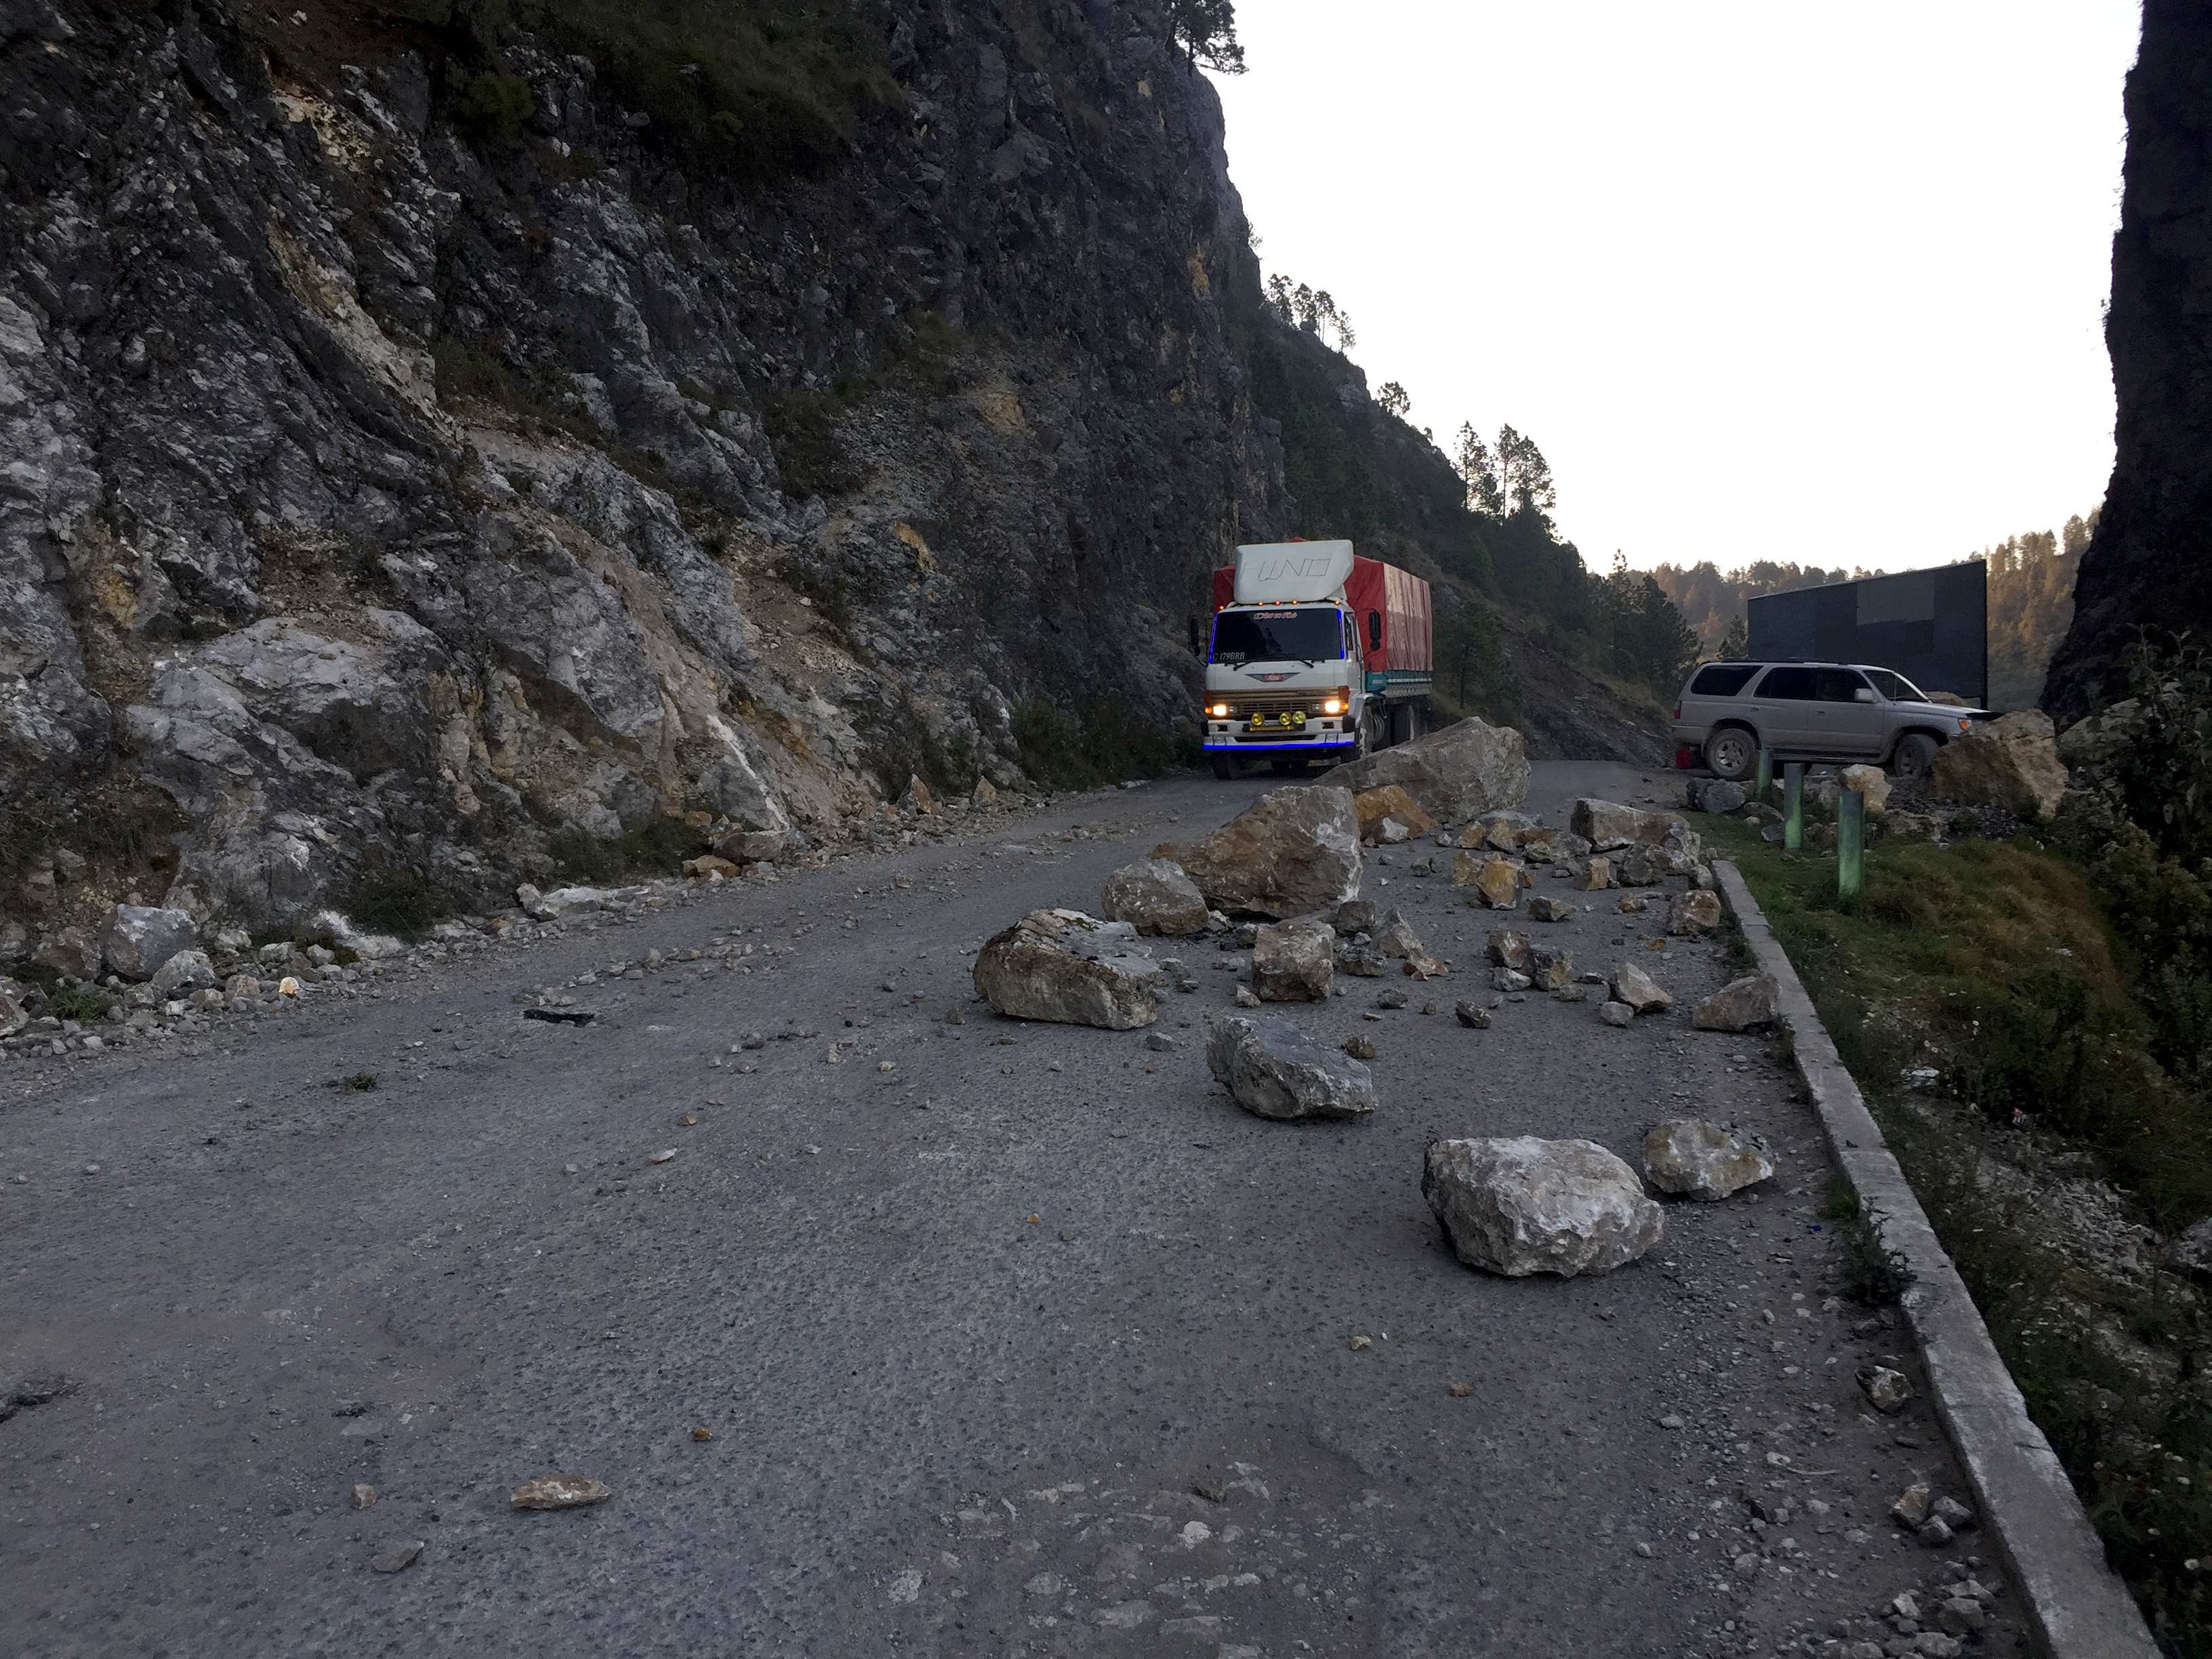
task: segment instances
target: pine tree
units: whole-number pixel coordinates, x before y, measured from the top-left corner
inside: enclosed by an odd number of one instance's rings
[[[1176,41],[1183,47],[1189,60],[1220,73],[1242,75],[1247,68],[1243,49],[1237,40],[1233,0],[1167,0],[1167,11]]]

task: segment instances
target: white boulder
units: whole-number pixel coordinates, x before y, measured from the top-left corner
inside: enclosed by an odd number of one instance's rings
[[[1422,1190],[1463,1262],[1509,1277],[1551,1273],[1567,1277],[1609,1271],[1638,1258],[1664,1237],[1662,1206],[1646,1196],[1632,1169],[1608,1150],[1589,1140],[1516,1138],[1435,1140],[1426,1148]]]

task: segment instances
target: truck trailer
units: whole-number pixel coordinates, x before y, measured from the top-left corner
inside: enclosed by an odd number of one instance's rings
[[[1236,563],[1214,571],[1212,617],[1206,656],[1204,746],[1216,777],[1227,780],[1243,760],[1267,761],[1283,772],[1349,760],[1420,735],[1428,726],[1433,657],[1431,585],[1400,568],[1356,555],[1349,540],[1240,545]]]

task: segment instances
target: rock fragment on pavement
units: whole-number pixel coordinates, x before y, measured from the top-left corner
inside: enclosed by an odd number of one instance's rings
[[[1615,1000],[1627,1006],[1638,1015],[1664,1012],[1672,1007],[1672,997],[1642,970],[1631,964],[1624,964],[1615,969],[1609,982]]]
[[[1461,1025],[1472,1029],[1487,1029],[1492,1022],[1488,1011],[1470,1001],[1462,1000],[1456,1002],[1454,1010],[1455,1018]]]
[[[1738,1131],[1703,1120],[1674,1119],[1661,1122],[1648,1133],[1642,1151],[1645,1173],[1654,1186],[1668,1194],[1705,1201],[1717,1201],[1746,1187],[1772,1177],[1776,1166],[1761,1147]]]
[[[1358,820],[1350,791],[1323,785],[1273,790],[1212,834],[1196,842],[1157,848],[1152,855],[1178,863],[1214,908],[1279,918],[1329,912],[1359,896],[1362,869]]]
[[[1492,931],[1486,942],[1485,953],[1487,959],[1497,966],[1525,971],[1528,965],[1533,944],[1528,935],[1516,929],[1501,927]]]
[[[1433,1141],[1425,1150],[1423,1194],[1445,1228],[1462,1261],[1509,1277],[1551,1273],[1567,1277],[1610,1271],[1641,1256],[1664,1236],[1663,1213],[1626,1163],[1595,1141],[1516,1137]]]
[[[1209,925],[1209,909],[1203,894],[1180,866],[1167,859],[1147,858],[1115,870],[1105,881],[1101,909],[1106,920],[1132,923],[1139,933],[1152,936],[1181,936],[1205,932]]]
[[[1636,1011],[1627,1003],[1609,1000],[1600,1005],[1599,1012],[1600,1018],[1607,1024],[1618,1027],[1626,1027],[1632,1023]]]
[[[611,1489],[596,1478],[575,1474],[552,1473],[525,1481],[512,1489],[509,1500],[511,1507],[519,1510],[549,1510],[580,1507],[598,1504],[611,1495]]]
[[[1914,1391],[1908,1379],[1901,1373],[1893,1369],[1879,1365],[1869,1365],[1856,1372],[1856,1381],[1869,1401],[1877,1410],[1887,1414],[1897,1413],[1913,1397]]]
[[[1326,1001],[1333,990],[1332,953],[1334,934],[1328,924],[1304,919],[1261,926],[1256,933],[1251,957],[1252,988],[1263,1002]]]
[[[991,939],[979,953],[971,975],[975,988],[996,1012],[1018,1018],[1127,1030],[1148,1026],[1155,1020],[1163,973],[1137,943],[1135,930],[1128,922],[1107,922],[1070,909],[1041,909]]]
[[[1547,895],[1532,895],[1526,904],[1527,913],[1532,920],[1546,922],[1559,922],[1568,921],[1578,914],[1578,907],[1572,902]]]
[[[1554,993],[1562,991],[1572,984],[1576,974],[1571,959],[1565,951],[1537,946],[1529,951],[1527,972],[1534,988]]]
[[[1577,890],[1594,891],[1613,888],[1616,884],[1611,860],[1605,856],[1595,855],[1576,864],[1572,884]]]
[[[1211,1073],[1226,1086],[1239,1106],[1256,1115],[1279,1121],[1362,1119],[1372,1114],[1376,1104],[1372,1074],[1365,1066],[1316,1039],[1292,1023],[1281,1018],[1224,1016],[1211,1021],[1206,1059]]]
[[[399,1540],[386,1542],[370,1559],[371,1569],[380,1573],[389,1574],[399,1572],[419,1559],[425,1548],[422,1540]]]
[[[1736,979],[1693,1006],[1691,1021],[1695,1029],[1734,1033],[1774,1023],[1779,1019],[1778,985],[1772,975],[1762,974]]]
[[[1455,853],[1451,878],[1454,888],[1472,887],[1486,906],[1494,908],[1512,908],[1517,905],[1521,890],[1520,867],[1503,855],[1462,852]]]
[[[1694,937],[1713,931],[1723,920],[1723,908],[1719,896],[1710,890],[1694,889],[1673,896],[1668,906],[1667,930],[1671,936]]]

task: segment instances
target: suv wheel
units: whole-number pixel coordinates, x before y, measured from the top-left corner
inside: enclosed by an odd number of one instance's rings
[[[1911,732],[1901,738],[1897,746],[1893,763],[1895,775],[1900,778],[1917,779],[1926,776],[1939,748],[1936,739],[1925,732]]]
[[[1752,776],[1757,767],[1758,746],[1753,733],[1743,727],[1729,726],[1715,732],[1703,747],[1706,763],[1721,780],[1739,784]]]

